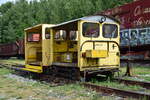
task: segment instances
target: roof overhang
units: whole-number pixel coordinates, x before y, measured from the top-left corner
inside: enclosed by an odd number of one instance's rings
[[[51,27],[55,25],[53,24],[37,24],[39,25],[35,25],[35,26],[24,29],[24,31],[34,30],[38,30],[42,29],[43,26]]]

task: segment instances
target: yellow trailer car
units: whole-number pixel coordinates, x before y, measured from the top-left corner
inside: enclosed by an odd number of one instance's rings
[[[51,41],[53,41],[49,38],[52,37],[49,35],[51,35],[49,30],[47,29],[53,26],[55,25],[49,24],[41,24],[25,29],[25,68],[22,69],[25,70],[38,73],[42,73],[43,71],[43,66],[47,66],[51,64],[49,63],[53,55],[52,54]]]
[[[119,22],[114,19],[107,16],[99,15],[95,16],[89,16],[73,20],[55,25],[51,25],[43,24],[39,25],[29,28],[25,29],[25,58],[26,64],[24,70],[40,73],[49,72],[59,73],[62,76],[67,73],[72,77],[71,75],[79,75],[83,76],[93,74],[100,74],[98,73],[107,74],[112,73],[116,71],[117,71],[120,66],[120,55],[119,46],[120,42],[119,29]]]

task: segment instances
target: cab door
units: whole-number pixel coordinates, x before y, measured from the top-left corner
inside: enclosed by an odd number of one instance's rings
[[[99,65],[99,66],[108,67],[118,66],[120,61],[120,56],[119,58],[120,52],[119,51],[119,47],[118,43],[113,41],[114,42],[110,41],[108,41],[103,44],[106,44],[105,48],[106,46],[107,48],[107,57],[103,58],[100,58]]]
[[[79,24],[79,43],[78,47],[79,45],[78,54],[78,65],[81,69],[82,71],[85,68],[89,68],[98,66],[98,60],[96,56],[97,56],[96,52],[97,54],[97,49],[95,45],[97,45],[94,43],[98,43],[95,41],[98,41],[100,36],[100,24],[99,22],[85,21],[80,21]],[[92,54],[96,54],[96,55],[93,56]]]
[[[106,41],[107,46],[108,56],[106,58],[100,59],[100,65],[102,66],[106,66],[110,67],[108,66],[112,67],[115,66],[119,66],[120,61],[120,57],[119,44],[119,26],[117,24],[103,23],[102,26],[102,37],[104,41]]]

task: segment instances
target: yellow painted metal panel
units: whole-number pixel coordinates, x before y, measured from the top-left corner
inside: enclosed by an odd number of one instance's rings
[[[108,55],[108,51],[106,50],[86,50],[86,57],[91,58],[98,58],[107,57]]]
[[[38,70],[26,68],[22,68],[22,70],[29,71],[37,73],[42,73],[42,70]]]
[[[64,54],[63,54],[62,58],[63,62],[72,62],[73,58],[72,53],[66,53]]]
[[[26,59],[36,59],[36,55],[30,55],[26,57],[28,58]]]
[[[42,70],[42,66],[29,65],[26,65],[25,67],[30,69],[41,70]]]
[[[51,27],[55,25],[49,24],[41,24],[39,25],[38,25],[25,29],[25,60],[26,64],[36,63],[40,62],[40,65],[43,66],[49,66],[52,60],[51,59],[52,53],[51,55],[52,51],[51,53],[52,50],[50,48],[52,47],[51,44],[52,46],[51,42],[52,36],[51,39],[46,39],[45,36],[46,31],[45,31],[46,29]],[[27,39],[28,33],[30,33],[31,32],[35,32],[40,33],[40,41],[36,42],[28,42]],[[36,67],[36,69],[38,69],[37,65]],[[32,69],[32,68],[26,68],[28,69]],[[51,32],[48,33],[51,34]],[[40,68],[39,68],[40,70],[42,69]],[[28,67],[30,66],[25,66]],[[34,67],[33,70],[34,69],[35,69]]]
[[[78,65],[82,71],[87,69],[91,69],[95,67],[96,68],[118,68],[120,65],[120,57],[116,54],[120,52],[119,50],[120,38],[119,34],[119,29],[118,31],[118,37],[116,38],[104,38],[102,34],[101,34],[97,37],[91,37],[93,38],[85,37],[82,34],[82,24],[88,21],[81,21],[78,23],[79,39],[79,43],[78,48],[82,48],[79,50],[78,51]],[[102,26],[105,22],[103,23],[98,23],[100,27],[100,34],[102,31]],[[110,22],[110,24],[115,24],[118,26],[118,30],[119,28],[119,24],[114,22]],[[96,42],[96,41],[100,41],[101,42]],[[91,22],[94,23],[96,22]],[[94,43],[92,42],[95,41]],[[85,57],[84,55],[85,53]]]
[[[51,38],[52,33],[50,27],[53,25],[43,25],[42,31],[43,33],[42,37],[43,35],[42,42],[42,65],[45,66],[50,66],[51,64],[51,57],[52,59],[51,55],[52,49],[51,51],[52,44],[51,39],[52,41],[52,36]],[[48,35],[49,33],[49,37],[46,37],[46,33]]]
[[[23,70],[34,72],[41,73],[43,72],[42,66],[37,66],[29,65],[25,65],[25,66],[26,67],[21,69]]]
[[[53,48],[54,48],[54,52],[67,52],[67,44],[68,46],[67,41],[54,41]]]
[[[42,60],[43,66],[49,66],[50,64],[50,58],[51,60],[50,53],[50,39],[45,39],[44,41],[43,39],[42,52]]]

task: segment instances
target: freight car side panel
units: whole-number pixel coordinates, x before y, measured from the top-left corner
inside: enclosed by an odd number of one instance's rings
[[[18,52],[19,50],[16,44],[15,43],[11,43],[9,44],[1,44],[0,47],[0,56],[3,57],[9,57],[18,55]]]
[[[21,40],[17,41],[16,41],[19,46],[19,49],[18,54],[24,56],[25,49],[24,44],[24,39]]]
[[[128,4],[126,4],[122,6],[107,10],[103,12],[98,12],[101,13],[112,16],[118,19],[119,21],[120,19],[121,25],[121,29],[126,29],[140,27],[145,27],[150,25],[150,1],[148,0],[139,0]]]
[[[148,0],[140,0],[136,2],[134,2],[130,5],[132,6],[131,9],[131,13],[130,11],[131,15],[131,19],[132,27],[129,28],[141,27],[150,25],[150,16],[149,18],[150,14],[150,1]]]

